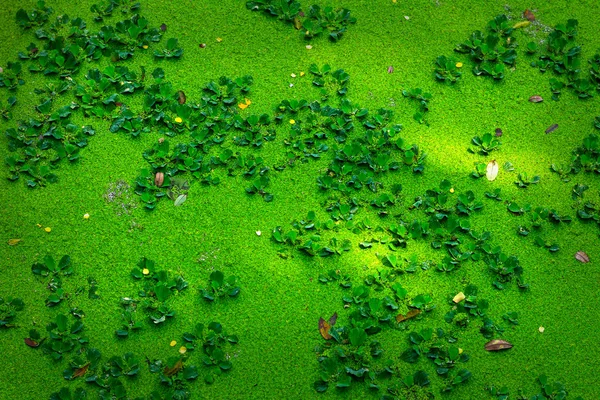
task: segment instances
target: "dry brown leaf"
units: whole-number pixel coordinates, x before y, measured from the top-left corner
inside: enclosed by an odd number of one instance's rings
[[[543,101],[543,99],[542,97],[538,95],[534,95],[529,98],[529,101],[533,103],[538,103]]]
[[[87,371],[89,369],[90,363],[87,363],[82,367],[75,370],[73,374],[73,378],[75,378],[83,376]]]
[[[39,347],[42,341],[38,342],[30,338],[25,338],[24,341],[26,345],[30,347],[35,348]]]
[[[159,187],[161,187],[164,181],[164,173],[162,172],[157,172],[155,175],[155,185]]]
[[[417,309],[411,309],[406,315],[402,315],[402,314],[397,315],[396,320],[399,323],[415,317],[421,313],[421,310]]]
[[[182,359],[179,359],[174,365],[172,368],[166,367],[163,371],[163,372],[166,377],[170,377],[173,376],[179,372],[183,367],[183,363]]]
[[[338,317],[337,312],[334,312],[334,313],[330,318],[328,322],[331,327],[335,325],[336,322]]]
[[[329,333],[329,331],[331,327],[331,325],[321,317],[319,319],[319,330],[323,338],[327,340],[331,339],[332,337]]]
[[[579,261],[583,263],[587,263],[590,261],[589,257],[586,253],[582,251],[578,251],[575,255],[575,258]]]
[[[503,132],[501,128],[496,128],[495,131],[495,136],[497,137],[501,137],[503,134]]]
[[[8,241],[8,245],[13,246],[17,245],[18,243],[22,241],[22,239],[9,239]]]
[[[490,351],[497,351],[509,349],[513,347],[513,345],[507,341],[499,339],[494,339],[485,344],[485,350]]]
[[[528,9],[526,9],[523,14],[523,17],[527,19],[527,20],[532,22],[535,21],[536,18],[533,12],[532,12]]]
[[[187,99],[185,93],[181,90],[180,90],[177,92],[179,105],[180,104],[185,104]]]
[[[559,125],[557,124],[552,124],[552,125],[548,127],[545,131],[546,134],[548,134],[556,130],[557,128],[558,130]]]

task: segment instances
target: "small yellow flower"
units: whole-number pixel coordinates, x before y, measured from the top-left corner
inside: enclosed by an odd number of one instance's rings
[[[49,233],[51,232],[51,228],[49,227],[47,227],[43,229],[45,230],[45,231]]]
[[[143,47],[142,45],[143,49],[148,49],[148,45],[143,45]]]
[[[179,349],[179,353],[181,354],[185,354],[187,352],[187,348],[185,346],[181,346]]]
[[[217,37],[216,40],[218,42],[222,42],[223,39],[219,37]]]
[[[243,110],[247,108],[248,106],[248,105],[244,103],[240,103],[239,102],[238,107]]]
[[[174,340],[170,342],[170,346],[173,347],[178,343]]]
[[[454,188],[450,188],[449,192],[450,190],[450,193],[454,193],[455,192]]]
[[[461,68],[463,65],[463,63],[461,62],[457,62],[456,65],[457,68]]]
[[[175,120],[176,123],[181,123],[183,122],[182,118],[178,117],[176,117]]]
[[[84,214],[83,218],[87,220],[88,218],[89,220],[90,216],[87,212],[86,214]]]
[[[301,77],[305,75],[305,73],[304,72],[300,72],[300,75]]]
[[[463,349],[461,348],[457,349],[459,350],[459,354],[462,354],[463,353]]]
[[[142,272],[144,274],[142,275],[147,275],[149,274],[149,270],[146,268],[144,268]]]
[[[290,118],[289,123],[293,125],[294,124],[297,122],[293,119],[291,119]]]

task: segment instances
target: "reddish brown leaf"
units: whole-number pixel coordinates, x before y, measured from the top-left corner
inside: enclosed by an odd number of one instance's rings
[[[586,253],[582,251],[578,251],[575,255],[575,258],[579,261],[583,263],[587,263],[590,261],[589,257]]]
[[[411,309],[406,315],[402,315],[402,314],[397,315],[396,320],[399,323],[415,317],[421,313],[421,310],[417,309]]]
[[[523,17],[532,22],[535,21],[536,18],[534,14],[528,9],[526,9],[523,14]]]
[[[334,326],[336,322],[338,317],[337,312],[336,312],[330,317],[329,322],[328,320],[330,326]]]
[[[501,128],[496,128],[495,131],[495,136],[497,137],[501,137],[503,134],[503,132]]]
[[[556,130],[556,128],[557,130],[559,126],[558,124],[554,124],[550,126],[546,129],[545,133],[548,134]]]
[[[533,103],[538,103],[543,101],[543,99],[542,97],[538,95],[534,95],[529,98],[529,101]]]
[[[494,339],[485,344],[485,350],[490,351],[497,351],[509,349],[513,347],[513,345],[507,341],[499,339]]]
[[[166,367],[163,371],[163,372],[166,377],[170,377],[173,376],[179,372],[183,367],[183,363],[182,359],[179,359],[174,365],[172,368]]]
[[[82,367],[75,370],[72,377],[75,378],[83,376],[87,371],[89,369],[90,363],[87,363]]]
[[[167,25],[163,23],[164,24],[161,24],[160,29],[163,33],[164,32],[167,30]]]
[[[39,342],[34,340],[30,338],[25,338],[24,340],[26,345],[30,347],[35,348],[39,347],[44,341],[47,338],[42,338]]]
[[[181,90],[180,90],[177,92],[179,105],[180,104],[185,104],[187,99],[185,93]]]
[[[390,74],[394,72],[394,67],[390,65],[387,70],[388,73]]]
[[[323,338],[327,340],[331,339],[332,337],[329,333],[329,331],[331,327],[331,325],[321,317],[319,320],[319,330]]]

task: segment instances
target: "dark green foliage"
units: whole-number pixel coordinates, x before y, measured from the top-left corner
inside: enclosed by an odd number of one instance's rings
[[[58,314],[55,318],[53,322],[49,323],[46,328],[48,338],[41,346],[44,353],[49,354],[52,359],[57,360],[61,360],[66,353],[77,352],[88,343],[88,339],[81,334],[84,328],[83,322],[79,318],[69,325],[69,318],[63,314]]]
[[[483,33],[480,31],[473,32],[468,40],[456,46],[455,51],[461,53],[468,54],[475,65],[472,72],[476,75],[490,76],[495,79],[499,80],[504,79],[505,65],[514,66],[516,62],[517,55],[515,49],[518,43],[513,35],[512,37],[513,30],[512,25],[505,15],[499,15],[488,23],[488,33]]]
[[[23,9],[19,9],[17,12],[16,17],[17,24],[24,29],[28,29],[36,26],[40,26],[46,23],[49,19],[49,15],[53,12],[52,8],[46,6],[44,0],[39,0],[36,4],[35,9],[28,12]]]
[[[183,53],[183,49],[178,47],[178,39],[174,38],[169,38],[166,44],[166,48],[162,50],[154,50],[154,56],[158,58],[180,58]]]
[[[486,155],[495,150],[500,150],[501,143],[499,139],[490,133],[485,133],[482,137],[476,136],[472,138],[472,145],[469,149],[470,152],[475,153]]]
[[[6,299],[0,297],[0,329],[5,328],[11,328],[16,327],[14,322],[18,312],[23,310],[24,306],[24,302],[18,298],[7,297]]]
[[[461,78],[462,74],[456,66],[456,60],[450,57],[442,56],[437,56],[435,63],[435,76],[437,80],[451,83],[455,83]]]
[[[303,12],[301,4],[295,0],[246,0],[246,7],[252,11],[262,11],[268,15],[273,16],[283,21],[293,25],[296,29],[301,29],[307,39],[313,38],[327,33],[329,39],[334,42],[340,39],[346,31],[348,26],[356,23],[356,18],[352,17],[350,11],[344,8],[340,8],[326,7],[322,8],[317,4],[310,6],[307,12]]]
[[[224,297],[224,296],[235,297],[239,294],[241,287],[237,286],[238,280],[237,276],[232,275],[225,277],[223,272],[217,270],[211,273],[209,279],[209,287],[205,289],[201,289],[201,293],[204,299],[209,301],[213,301],[217,298]]]
[[[419,110],[415,113],[413,117],[416,121],[420,123],[424,123],[428,125],[426,118],[426,114],[429,110],[429,102],[432,98],[431,93],[423,92],[422,88],[414,88],[416,89],[403,90],[402,92],[403,96],[414,100],[418,101],[419,105]]]

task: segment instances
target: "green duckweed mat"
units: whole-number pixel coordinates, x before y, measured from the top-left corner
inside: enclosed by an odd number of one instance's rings
[[[335,1],[336,5],[350,9],[357,20],[336,44],[323,37],[305,41],[293,27],[261,13],[247,11],[244,1],[150,1],[142,1],[142,12],[151,26],[168,25],[164,38],[177,37],[184,54],[179,60],[156,60],[151,51],[165,47],[165,39],[119,63],[133,70],[163,68],[167,79],[190,99],[200,99],[205,83],[223,77],[253,76],[249,107],[240,114],[270,114],[282,99],[319,99],[308,68],[312,63],[344,69],[350,76],[347,98],[372,112],[384,107],[394,110],[393,122],[404,125],[400,136],[427,153],[423,174],[388,173],[382,179],[385,190],[398,183],[404,187],[390,215],[381,218],[370,206],[362,206],[356,217],[369,216],[373,226],[388,226],[421,195],[447,178],[458,194],[471,189],[484,208],[469,217],[473,229],[491,232],[493,244],[518,257],[530,290],[520,292],[514,280],[501,291],[493,287],[493,276],[483,262],[468,262],[452,273],[437,272],[435,267],[398,276],[410,299],[420,294],[430,295],[436,308],[420,317],[374,335],[384,350],[383,359],[392,360],[395,378],[379,380],[381,391],[370,391],[366,383],[354,382],[349,389],[317,393],[312,384],[320,378],[315,348],[324,344],[317,321],[338,312],[338,325],[346,325],[352,309],[344,308],[342,297],[350,293],[334,283],[322,284],[317,277],[334,269],[350,276],[354,287],[383,265],[379,258],[393,252],[383,243],[361,250],[358,242],[369,241],[371,233],[340,229],[335,237],[352,241],[351,250],[339,256],[312,257],[296,250],[278,257],[281,248],[270,236],[277,225],[290,230],[290,223],[313,210],[322,221],[329,217],[325,206],[331,193],[320,191],[315,180],[330,164],[332,155],[269,173],[272,202],[244,193],[251,181],[240,175],[230,178],[223,168],[214,173],[222,182],[212,187],[193,179],[186,203],[176,208],[171,200],[160,201],[154,211],[146,211],[138,196],[131,194],[132,212],[123,214],[104,198],[112,183],[122,180],[133,186],[142,168],[149,168],[142,154],[162,136],[154,130],[135,138],[109,131],[110,121],[73,114],[75,124],[91,124],[96,130],[76,163],[61,162],[56,170],[59,181],[44,188],[29,189],[22,179],[12,183],[5,172],[0,182],[0,297],[21,297],[26,307],[16,315],[17,328],[0,330],[0,399],[46,399],[63,387],[85,387],[89,398],[97,398],[98,389],[80,378],[67,382],[62,376],[72,354],[57,362],[22,342],[32,328],[42,331],[55,316],[77,306],[84,311],[85,334],[105,358],[132,352],[142,359],[140,373],[133,379],[120,378],[130,399],[166,391],[144,361],[176,356],[184,334],[198,323],[220,322],[228,333],[237,335],[240,343],[227,349],[234,368],[207,385],[203,380],[204,370],[197,351],[189,356],[200,369],[200,379],[186,384],[193,398],[240,399],[380,398],[392,384],[420,369],[430,374],[430,387],[402,393],[409,398],[426,398],[425,391],[446,399],[491,399],[485,386],[508,387],[514,400],[520,388],[528,397],[539,392],[538,376],[563,383],[571,398],[600,399],[597,368],[598,359],[600,260],[597,225],[579,221],[571,191],[575,184],[589,185],[584,198],[594,201],[598,195],[598,176],[581,172],[565,184],[549,165],[567,165],[584,138],[594,133],[593,119],[600,114],[597,97],[583,101],[566,89],[557,102],[552,100],[546,75],[528,65],[537,58],[522,51],[527,41],[545,39],[546,33],[533,30],[515,33],[521,46],[515,70],[507,68],[503,81],[473,75],[468,57],[452,53],[455,46],[496,16],[507,13],[516,23],[525,9],[533,9],[538,21],[550,27],[572,18],[579,21],[577,43],[581,45],[583,64],[600,48],[597,26],[600,6],[596,1],[503,2],[495,1]],[[140,316],[144,328],[121,340],[114,333],[122,324],[120,298],[136,295],[142,286],[129,275],[142,256],[155,261],[159,267],[184,276],[190,286],[170,301],[177,316],[158,327]],[[437,376],[434,363],[423,358],[413,365],[401,360],[409,332],[438,327],[457,335],[457,345],[471,357],[463,366],[473,373],[470,380],[441,395],[446,380]],[[506,352],[486,352],[477,317],[464,329],[444,321],[452,297],[470,284],[479,287],[479,297],[489,300],[488,316],[506,329],[500,337],[515,345]],[[4,1],[0,11],[0,65],[4,67],[33,41],[32,31],[24,31],[14,22],[18,8],[33,9],[34,1]],[[506,210],[509,201],[552,209],[573,218],[572,223],[544,224],[542,237],[561,248],[554,253],[535,245],[533,237],[516,234],[529,216],[514,216]],[[74,273],[62,281],[69,298],[56,307],[46,307],[47,281],[32,274],[31,266],[47,255],[71,257]],[[1,132],[34,115],[41,98],[34,90],[55,79],[24,71],[11,121],[0,121]],[[239,277],[240,295],[210,303],[199,294],[214,269]],[[290,129],[287,118],[276,129],[277,139],[246,151],[263,157],[269,166],[283,163]],[[433,61],[440,55],[451,55],[464,63],[462,79],[454,86],[435,82]],[[410,241],[394,254],[439,264],[446,252],[432,248],[429,240]],[[103,24],[93,22],[90,0],[76,2],[48,1],[55,14],[82,18],[95,30]],[[485,157],[467,152],[472,138],[502,128],[502,148]],[[417,105],[402,96],[402,90],[419,87],[432,94],[427,126],[412,119]],[[495,182],[470,177],[474,163],[497,160],[501,170]],[[521,190],[514,183],[519,172],[540,176],[540,183]],[[111,61],[87,62],[73,79],[79,82],[90,67],[104,69]],[[97,280],[99,299],[88,299],[89,276]],[[501,317],[508,312],[518,312],[518,326],[505,323]],[[483,194],[501,187],[503,202],[487,199]],[[7,137],[1,135],[0,158],[10,157]],[[573,255],[584,250],[592,261],[581,264]],[[355,196],[370,202],[376,195],[365,189]],[[527,101],[533,94],[546,98],[541,104]],[[0,102],[12,94],[5,88],[0,88]],[[560,127],[549,135],[543,132],[555,122]],[[77,100],[71,91],[59,104]],[[514,173],[501,168],[507,162],[513,163]],[[117,13],[106,21],[113,24],[122,18]],[[8,246],[9,239],[23,239],[16,246]]]

